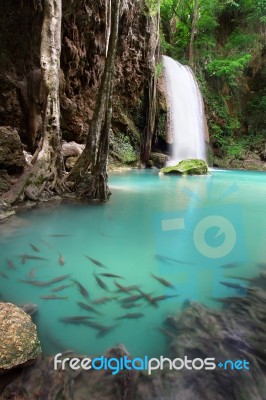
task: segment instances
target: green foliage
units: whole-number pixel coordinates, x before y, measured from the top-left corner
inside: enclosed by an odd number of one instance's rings
[[[146,3],[148,7],[149,11],[151,15],[156,15],[159,9],[159,1],[157,0],[146,0]]]
[[[157,63],[155,67],[155,76],[156,78],[160,77],[160,76],[163,71],[163,69],[164,67],[162,62],[158,63]]]
[[[121,135],[116,135],[112,145],[113,151],[118,154],[121,159],[123,163],[130,164],[135,162],[138,160],[138,156],[130,142],[130,140],[127,135],[119,134]]]
[[[226,79],[230,86],[236,86],[237,84],[236,78],[237,79],[242,76],[244,68],[246,67],[251,57],[251,54],[244,54],[243,56],[223,59],[215,59],[207,65],[206,69],[211,76],[222,77]]]
[[[266,130],[266,97],[266,93],[259,93],[253,97],[247,104],[247,112],[250,117],[249,119],[249,123],[250,131],[253,132],[261,132],[262,130]]]
[[[195,71],[200,84],[207,110],[209,131],[213,142],[219,147],[225,156],[239,158],[243,156],[248,148],[254,142],[262,143],[261,137],[266,135],[266,93],[263,89],[263,81],[266,77],[262,73],[257,77],[254,89],[252,83],[255,75],[263,63],[262,56],[265,48],[266,16],[266,0],[197,0],[165,0],[161,0],[161,43],[163,52],[184,64],[188,64],[189,49],[195,5],[198,4],[194,42],[193,46],[195,63]]]

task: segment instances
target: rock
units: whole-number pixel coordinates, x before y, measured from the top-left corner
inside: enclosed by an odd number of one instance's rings
[[[68,157],[65,162],[65,167],[67,171],[70,171],[72,169],[78,158],[79,157]]]
[[[40,343],[37,336],[36,326],[32,322],[31,317],[20,308],[10,303],[0,303],[0,336],[1,340],[0,345],[0,373],[6,372],[18,366],[21,366],[33,362],[41,353]]]
[[[83,144],[79,144],[73,141],[69,142],[66,142],[64,141],[63,140],[61,153],[63,157],[78,157],[83,151],[85,147],[85,145]]]
[[[9,172],[21,172],[25,164],[25,160],[23,152],[23,149],[18,132],[10,127],[0,127],[0,169],[5,169]]]
[[[166,164],[167,161],[169,161],[169,156],[165,154],[157,152],[153,152],[155,153],[151,153],[151,159],[153,163],[153,165],[157,167],[158,168],[163,168]]]
[[[11,206],[4,201],[2,199],[0,202],[0,219],[1,223],[3,221],[12,215],[16,214],[15,213],[15,212]]]
[[[6,170],[0,170],[0,195],[5,192],[9,190],[11,186],[10,178]]]
[[[208,174],[208,168],[207,163],[203,160],[194,159],[190,159],[188,160],[184,160],[180,162],[176,165],[163,168],[159,171],[165,174],[189,175],[201,175]]]
[[[30,153],[24,150],[23,151],[24,157],[27,165],[32,166],[31,161],[33,157],[34,156]]]

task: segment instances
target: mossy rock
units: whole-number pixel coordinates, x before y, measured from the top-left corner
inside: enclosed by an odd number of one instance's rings
[[[41,348],[39,340],[37,336],[37,330],[31,319],[31,317],[20,308],[10,303],[0,303],[0,374],[18,366],[26,365],[35,360],[41,353]]]
[[[189,160],[184,160],[180,162],[176,165],[163,168],[159,171],[165,174],[189,175],[204,175],[209,173],[207,164],[204,160],[192,159],[187,159]]]

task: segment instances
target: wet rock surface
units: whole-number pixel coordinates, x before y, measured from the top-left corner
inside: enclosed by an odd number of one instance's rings
[[[86,0],[82,3],[64,0],[62,4],[62,41],[60,83],[61,126],[63,139],[69,142],[85,143],[91,119],[94,111],[96,98],[105,62],[107,26],[106,13],[109,1],[93,2]],[[42,121],[43,93],[40,83],[39,57],[42,20],[42,3],[36,0],[31,8],[27,2],[22,2],[18,5],[9,1],[2,6],[0,18],[2,29],[0,33],[0,40],[3,45],[3,56],[0,62],[0,81],[1,85],[0,104],[0,119],[3,124],[12,126],[17,130],[22,141],[32,154],[40,136]],[[126,136],[135,149],[139,144],[139,136],[145,126],[145,108],[143,100],[143,88],[150,62],[147,56],[147,42],[151,33],[151,29],[145,1],[124,0],[122,8],[115,77],[112,126],[116,137]]]
[[[0,339],[1,337],[0,346],[0,373],[8,371],[14,368],[33,361],[41,354],[41,350],[40,343],[37,336],[36,326],[33,323],[29,315],[25,313],[22,309],[10,303],[0,303]]]
[[[17,130],[10,127],[0,127],[0,168],[8,171],[9,172],[21,172],[25,164],[25,159],[23,153],[23,148]]]
[[[163,168],[162,168],[160,172],[167,174],[188,175],[199,175],[208,174],[208,167],[206,162],[202,160],[194,159],[190,159],[188,160],[184,160],[180,162],[176,165]]]
[[[15,214],[15,212],[11,206],[5,202],[0,200],[0,222],[4,221],[11,216]]]
[[[163,168],[169,160],[170,159],[168,155],[162,153],[156,152],[152,153],[151,154],[151,159],[153,166],[157,167],[158,168]]]

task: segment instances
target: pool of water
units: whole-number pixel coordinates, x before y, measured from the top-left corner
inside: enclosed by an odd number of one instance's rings
[[[118,343],[123,343],[134,357],[167,355],[167,338],[159,329],[168,315],[179,312],[187,300],[198,301],[208,306],[217,308],[221,305],[214,298],[235,295],[243,296],[247,281],[239,278],[256,276],[266,268],[266,174],[257,172],[227,171],[213,171],[209,176],[191,177],[159,176],[156,171],[133,170],[128,172],[113,173],[109,180],[112,196],[107,204],[98,206],[84,205],[62,205],[58,207],[48,207],[19,214],[1,226],[0,243],[1,254],[0,277],[0,292],[3,299],[19,304],[26,303],[37,303],[38,311],[34,317],[44,351],[48,354],[70,349],[83,354],[98,355]],[[86,323],[73,324],[61,319],[74,316],[89,318]],[[51,280],[65,275],[67,279],[49,284]],[[79,303],[94,307],[95,312],[86,310]],[[87,290],[89,298],[79,287],[78,282]],[[100,274],[115,274],[122,278],[109,277]],[[118,288],[119,283],[123,288],[133,286],[133,290]],[[63,285],[67,287],[61,290],[53,291]],[[140,296],[134,298],[129,302],[129,296]],[[106,302],[99,304],[104,296]],[[53,295],[60,298],[45,298]],[[46,286],[41,286],[40,282],[46,282]],[[235,287],[227,287],[230,283]]]

